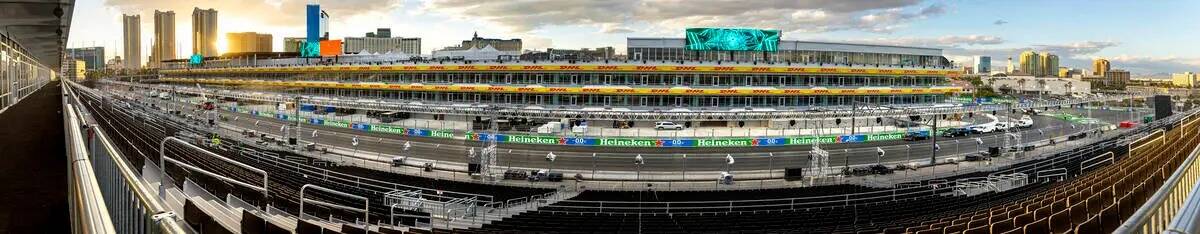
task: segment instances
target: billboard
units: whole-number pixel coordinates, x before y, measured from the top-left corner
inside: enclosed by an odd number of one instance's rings
[[[310,42],[304,41],[306,42],[300,42],[300,46],[299,51],[301,57],[309,57],[307,58],[316,57],[321,57],[320,50],[320,46],[319,42]]]
[[[324,41],[320,41],[320,56],[335,56],[343,54],[342,45],[342,40],[326,40]]]
[[[688,28],[686,31],[686,42],[685,47],[687,50],[704,51],[757,51],[774,52],[778,50],[778,45],[781,34],[779,30],[746,29],[742,28]]]

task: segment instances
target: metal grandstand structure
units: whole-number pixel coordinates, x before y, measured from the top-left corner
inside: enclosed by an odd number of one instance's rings
[[[896,118],[917,115],[945,115],[1042,108],[1075,105],[1083,103],[1118,101],[1133,98],[1147,98],[1152,94],[1135,94],[1127,96],[1111,96],[1064,100],[1056,100],[1020,103],[1011,105],[934,106],[914,108],[878,108],[869,110],[869,116],[851,109],[797,110],[777,110],[763,111],[759,110],[731,111],[629,111],[603,110],[551,109],[533,109],[485,106],[415,105],[408,103],[377,101],[345,100],[322,98],[304,98],[308,104],[365,110],[390,111],[431,114],[447,114],[471,116],[491,116],[527,118],[579,118],[593,120],[662,121],[749,120],[798,119],[830,119],[872,116]],[[160,91],[173,90],[179,93],[278,103],[292,102],[297,95],[277,93],[267,94],[225,90],[219,91],[167,85],[155,85],[103,80],[107,84],[129,86]]]

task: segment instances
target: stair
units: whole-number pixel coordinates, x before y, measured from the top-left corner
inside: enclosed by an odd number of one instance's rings
[[[486,224],[505,219],[530,211],[534,211],[544,206],[556,203],[560,201],[570,199],[580,194],[580,191],[570,191],[558,190],[542,199],[534,200],[520,204],[513,204],[512,206],[499,209],[488,209],[481,207],[477,209],[475,215],[453,220],[448,220],[441,218],[435,218],[431,220],[431,225],[436,228],[460,229],[479,228]]]

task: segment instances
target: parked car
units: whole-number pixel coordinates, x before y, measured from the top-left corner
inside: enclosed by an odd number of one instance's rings
[[[912,132],[908,132],[904,135],[903,140],[908,141],[914,141],[925,140],[930,138],[930,135],[925,131],[910,131]]]
[[[684,129],[684,126],[676,124],[672,122],[667,122],[663,121],[665,122],[656,122],[655,125],[655,129],[660,130],[680,130]]]
[[[970,130],[966,128],[953,128],[943,131],[942,135],[940,136],[947,137],[954,137],[965,136],[971,133],[971,130]]]
[[[1012,122],[1005,121],[1001,121],[996,123],[995,127],[997,131],[1007,131],[1011,129],[1016,126],[1016,124]]]

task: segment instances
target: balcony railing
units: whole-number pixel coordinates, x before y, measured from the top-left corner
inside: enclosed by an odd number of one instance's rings
[[[124,159],[105,134],[83,108],[79,108],[80,102],[73,92],[70,84],[62,86],[63,93],[69,95],[63,99],[64,126],[67,132],[66,146],[70,161],[69,180],[70,213],[73,233],[185,233],[175,214],[164,206],[134,170],[132,164]]]

